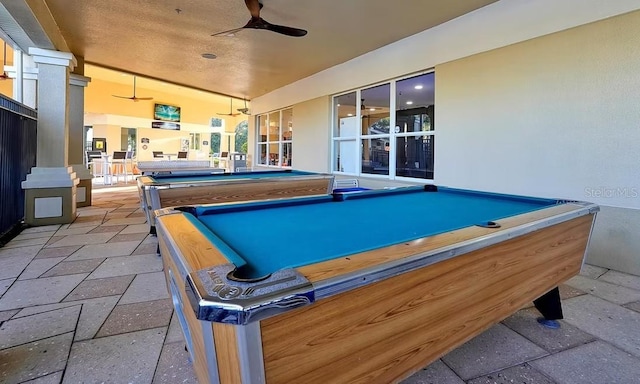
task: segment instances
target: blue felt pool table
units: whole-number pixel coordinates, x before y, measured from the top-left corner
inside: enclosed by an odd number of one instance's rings
[[[223,205],[192,205],[164,211],[158,218],[158,236],[170,292],[200,381],[256,383],[394,382],[407,376],[534,300],[545,317],[552,319],[562,317],[557,285],[579,272],[598,206],[589,203],[479,192],[430,185],[386,190],[376,190],[284,200]]]
[[[183,170],[179,172],[161,174],[145,175],[137,178],[137,182],[141,205],[146,216],[149,227],[151,233],[155,233],[155,210],[178,205],[192,204],[223,203],[317,195],[321,194],[326,195],[331,192],[333,181],[332,175],[293,170],[272,170],[245,172],[227,172],[197,171],[191,172]]]

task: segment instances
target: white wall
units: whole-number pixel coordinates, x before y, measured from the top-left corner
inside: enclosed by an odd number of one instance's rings
[[[292,167],[298,170],[303,170],[315,172],[329,172],[330,166],[330,136],[331,116],[330,109],[331,97],[325,96],[304,102],[293,106],[293,133],[292,144],[293,152]]]
[[[634,176],[640,175],[640,75],[640,11],[441,65],[436,67],[436,183],[487,190],[585,200],[617,207],[640,208],[640,179]],[[608,192],[618,188],[627,188],[627,194]],[[633,187],[637,192],[633,197]]]
[[[449,63],[436,66],[436,184],[458,187],[529,195],[555,197],[590,201],[604,206],[597,220],[587,261],[603,266],[640,274],[640,164],[640,75],[640,12],[635,12]]]

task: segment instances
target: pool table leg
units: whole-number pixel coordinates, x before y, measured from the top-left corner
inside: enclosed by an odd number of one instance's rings
[[[534,305],[538,311],[542,314],[545,320],[554,320],[563,319],[563,316],[561,304],[559,291],[558,287],[556,287],[543,295],[534,301]]]

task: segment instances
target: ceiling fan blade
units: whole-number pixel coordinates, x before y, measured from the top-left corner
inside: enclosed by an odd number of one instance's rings
[[[267,22],[268,27],[266,29],[274,32],[293,37],[302,37],[308,34],[307,30],[297,28],[273,24]]]
[[[306,35],[307,31],[302,29],[291,27],[273,24],[261,18],[256,19],[252,19],[242,28],[251,29],[262,29],[267,30],[289,36],[294,37],[301,37]]]
[[[244,28],[245,27],[239,27],[241,28],[237,28],[229,30],[216,33],[215,33],[210,36],[225,36],[234,34],[238,32]]]
[[[133,79],[133,96],[128,97],[126,96],[111,95],[114,97],[132,100],[132,101],[136,102],[140,100],[153,100],[153,98],[151,97],[136,97],[136,77],[134,74]]]

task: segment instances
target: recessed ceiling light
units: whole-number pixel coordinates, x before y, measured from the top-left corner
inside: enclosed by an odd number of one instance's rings
[[[350,112],[347,116],[351,117],[352,116],[354,115],[351,113]]]
[[[339,107],[342,105],[339,103],[336,105]]]
[[[374,111],[377,109],[373,108],[370,108],[369,111]]]
[[[201,56],[206,59],[215,59],[218,57],[215,54],[211,53],[203,53]]]
[[[411,105],[414,103],[411,101],[407,101],[406,103],[407,105]]]
[[[414,88],[418,90],[421,89],[423,89],[423,85],[416,85]]]

